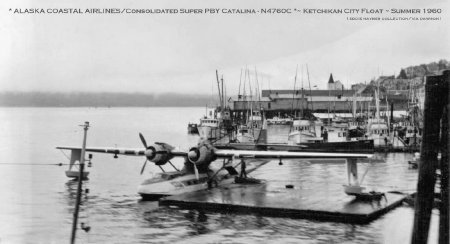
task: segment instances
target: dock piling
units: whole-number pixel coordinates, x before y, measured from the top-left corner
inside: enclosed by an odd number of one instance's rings
[[[450,100],[447,100],[447,104],[445,110],[443,114],[442,124],[441,143],[441,154],[442,154],[440,163],[441,177],[440,181],[441,197],[440,213],[439,226],[439,244],[446,244],[450,243],[450,238],[449,233],[450,229],[449,206],[450,202],[449,197],[449,191],[450,187],[449,182],[449,156],[448,154],[450,149],[449,138],[449,118]],[[448,90],[450,94],[450,87],[448,87]]]
[[[411,243],[427,243],[432,209],[434,200],[434,190],[436,178],[435,174],[438,162],[437,158],[440,148],[440,141],[441,123],[444,107],[448,105],[448,91],[449,75],[450,71],[443,71],[442,75],[426,76],[425,95],[424,120],[423,137],[421,148],[421,155],[419,167],[419,174],[417,186],[417,196],[415,202],[415,212],[413,230]],[[448,209],[448,202],[443,204]],[[442,216],[441,222],[446,216]],[[448,187],[448,185],[442,188]],[[445,238],[443,236],[439,238]],[[448,241],[442,243],[448,243]]]

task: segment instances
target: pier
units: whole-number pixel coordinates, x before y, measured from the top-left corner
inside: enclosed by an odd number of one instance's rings
[[[367,224],[400,205],[407,196],[401,194],[385,193],[385,197],[378,201],[368,201],[358,200],[351,196],[347,196],[343,191],[338,194],[329,192],[325,189],[300,189],[295,188],[273,189],[265,183],[255,185],[241,184],[233,184],[229,186],[179,195],[167,197],[160,199],[159,204],[163,206],[176,206],[181,208],[192,209],[230,213],[257,214],[265,216],[270,216],[296,218],[348,223],[363,224]]]

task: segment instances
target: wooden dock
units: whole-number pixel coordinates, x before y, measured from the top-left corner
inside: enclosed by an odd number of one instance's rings
[[[234,184],[224,187],[172,196],[160,199],[159,204],[165,206],[177,206],[181,208],[223,212],[230,213],[253,213],[268,216],[299,218],[338,222],[363,224],[371,222],[401,204],[407,195],[386,193],[386,198],[379,201],[361,201],[346,195],[342,190],[341,194],[327,194],[326,190],[322,191],[319,189],[289,189],[285,188],[271,189],[265,183],[261,184],[253,185]]]

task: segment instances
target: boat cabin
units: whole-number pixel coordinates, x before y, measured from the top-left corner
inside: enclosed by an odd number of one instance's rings
[[[369,128],[369,132],[372,134],[381,135],[388,134],[388,129],[387,125],[383,123],[384,124],[371,124]]]
[[[217,119],[206,118],[202,118],[201,120],[200,118],[200,126],[201,126],[218,127],[219,125],[219,120]]]
[[[310,121],[306,120],[294,120],[293,125],[293,130],[298,131],[310,131],[311,125]]]

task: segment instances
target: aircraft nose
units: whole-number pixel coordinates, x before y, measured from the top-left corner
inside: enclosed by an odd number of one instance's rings
[[[146,157],[150,159],[154,157],[154,150],[152,148],[148,148],[144,153]]]
[[[196,150],[192,150],[188,152],[188,158],[193,159],[197,158],[197,154]]]

